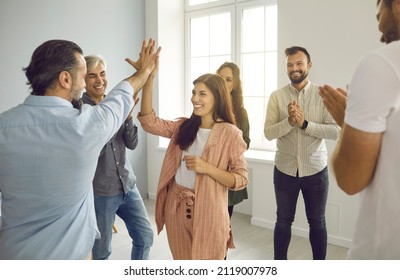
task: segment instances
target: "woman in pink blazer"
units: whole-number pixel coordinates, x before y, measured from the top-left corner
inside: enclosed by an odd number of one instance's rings
[[[235,121],[232,109],[232,103],[223,78],[216,74],[205,74],[195,80],[191,99],[194,109],[190,118],[182,118],[176,121],[164,120],[156,116],[152,106],[153,83],[157,68],[156,68],[143,88],[141,106],[138,118],[144,130],[150,133],[171,139],[164,159],[159,180],[156,202],[156,221],[158,233],[166,226],[168,240],[172,255],[174,259],[201,260],[224,259],[228,248],[234,248],[227,209],[228,205],[228,190],[242,190],[248,183],[247,163],[243,157],[247,147],[242,137],[242,133],[235,125]]]

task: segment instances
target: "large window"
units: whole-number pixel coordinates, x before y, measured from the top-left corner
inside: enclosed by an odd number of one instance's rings
[[[241,77],[243,86],[244,104],[249,116],[251,145],[252,149],[275,150],[275,141],[268,141],[264,136],[264,122],[269,95],[277,88],[277,7],[276,0],[247,1],[233,0],[186,0],[185,22],[187,38],[186,43],[186,92],[191,92],[193,80],[202,74],[209,72],[215,73],[219,66],[226,61],[233,61],[241,68]],[[189,114],[192,109],[189,101],[186,110]],[[190,100],[189,96],[185,99]]]

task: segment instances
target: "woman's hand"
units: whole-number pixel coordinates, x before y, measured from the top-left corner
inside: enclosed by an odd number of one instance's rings
[[[199,173],[203,174],[207,172],[207,167],[208,169],[209,164],[204,161],[200,158],[197,156],[187,155],[183,157],[183,161],[185,162],[186,166],[187,169],[191,171],[196,171],[194,172]]]

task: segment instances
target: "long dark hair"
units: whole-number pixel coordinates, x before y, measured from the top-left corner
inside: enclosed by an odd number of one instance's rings
[[[235,117],[234,117],[230,95],[227,90],[225,82],[221,76],[217,74],[212,74],[208,73],[203,75],[199,77],[193,81],[193,85],[200,83],[204,83],[207,88],[211,91],[213,95],[215,100],[215,104],[214,108],[213,117],[214,122],[227,122],[235,125]],[[181,150],[185,150],[194,142],[199,128],[201,124],[201,117],[197,116],[193,113],[192,113],[191,117],[183,122],[179,129],[178,134],[176,141],[176,144],[179,145]]]
[[[62,71],[69,71],[73,77],[76,73],[79,65],[75,53],[83,54],[82,50],[78,45],[73,42],[64,40],[49,40],[38,46],[32,55],[30,64],[25,68],[23,68],[28,79],[27,85],[28,84],[32,90],[31,95],[44,95],[47,90],[54,85],[59,76]]]
[[[240,70],[238,66],[234,63],[232,62],[225,62],[218,68],[217,73],[219,73],[225,68],[230,68],[232,72],[233,76],[233,88],[231,94],[232,101],[233,107],[233,111],[235,115],[236,120],[239,124],[243,122],[243,120],[247,118],[247,113],[244,107],[243,94],[242,85],[240,77]]]

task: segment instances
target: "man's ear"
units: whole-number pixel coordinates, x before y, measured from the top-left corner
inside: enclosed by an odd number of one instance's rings
[[[312,62],[309,62],[308,65],[308,69],[311,69],[312,65]]]
[[[62,87],[69,90],[70,89],[72,88],[72,78],[71,74],[67,71],[62,71],[59,75],[59,79],[58,79],[61,86]]]

